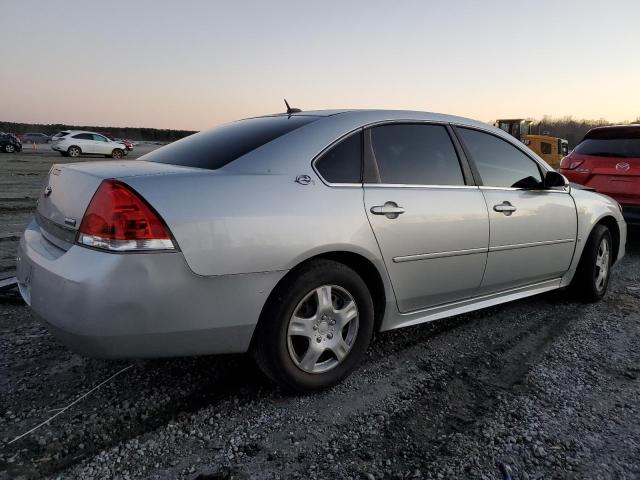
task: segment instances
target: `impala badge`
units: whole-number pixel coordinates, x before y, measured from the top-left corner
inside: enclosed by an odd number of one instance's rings
[[[616,164],[616,170],[620,171],[625,172],[629,171],[630,167],[630,164],[626,162],[621,162]]]
[[[51,186],[47,186],[44,190],[43,194],[45,198],[50,196],[52,192],[52,188]]]

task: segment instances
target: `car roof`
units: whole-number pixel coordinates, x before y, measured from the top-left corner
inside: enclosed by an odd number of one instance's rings
[[[300,170],[300,159],[310,159],[314,158],[336,141],[363,127],[389,122],[431,122],[471,127],[488,132],[505,140],[520,149],[526,149],[517,139],[491,124],[463,117],[438,113],[407,110],[345,110],[325,110],[294,113],[290,116],[315,116],[319,118],[261,146],[225,166],[226,170],[245,173],[255,173],[261,169],[265,171],[281,171]],[[534,158],[547,169],[546,163],[532,151],[527,151],[528,155]],[[277,114],[276,116],[289,116],[286,114]]]
[[[290,114],[292,116],[311,116],[326,117],[339,116],[343,117],[347,116],[357,121],[361,119],[366,122],[378,117],[379,121],[390,120],[408,120],[431,121],[447,123],[452,123],[486,127],[492,125],[465,117],[432,112],[409,110],[376,109],[335,109],[331,110],[313,110]],[[275,115],[289,115],[285,113]]]
[[[68,132],[69,132],[69,134],[85,133],[101,135],[102,136],[106,136],[97,132],[92,131],[80,130],[63,130],[61,131]]]
[[[616,125],[597,127],[590,129],[584,136],[583,140],[590,139],[605,139],[622,138],[633,134],[633,138],[636,138],[640,137],[640,124],[628,124],[624,125]]]

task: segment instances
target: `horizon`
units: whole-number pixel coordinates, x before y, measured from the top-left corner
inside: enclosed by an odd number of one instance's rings
[[[486,4],[458,0],[445,4],[413,0],[395,4],[358,1],[345,4],[333,0],[319,5],[282,1],[267,3],[195,1],[161,5],[145,0],[131,4],[120,0],[106,4],[69,1],[63,9],[55,3],[27,0],[4,5],[5,17],[22,17],[22,21],[4,24],[0,37],[16,59],[0,78],[0,105],[14,123],[108,125],[135,128],[201,130],[233,120],[283,111],[283,97],[301,109],[370,108],[433,111],[479,119],[488,123],[498,118],[553,118],[606,119],[612,123],[632,122],[640,116],[640,67],[633,49],[640,4],[630,0],[609,3],[541,0],[534,8],[500,0]]]
[[[86,125],[56,122],[49,122],[45,123],[24,121],[20,122],[0,119],[0,124],[5,123],[10,123],[48,127],[57,125],[73,127],[94,128],[110,128],[145,129],[196,132],[209,128],[213,128],[222,124],[214,125],[198,130],[167,127],[159,127],[135,125]],[[525,117],[526,120],[532,120],[535,122],[549,122],[572,121],[578,123],[592,124],[599,123],[604,123],[612,125],[640,124],[640,115],[635,119],[631,120],[611,121],[605,118],[578,118],[571,115],[553,116],[546,115],[541,118],[537,118]],[[497,119],[487,121],[485,120],[475,119],[478,121],[492,125]],[[276,112],[274,113],[264,113],[263,115],[283,114],[287,112]],[[239,118],[228,121],[243,120]],[[442,112],[429,112],[432,113],[444,113]],[[305,113],[304,109],[301,113]]]

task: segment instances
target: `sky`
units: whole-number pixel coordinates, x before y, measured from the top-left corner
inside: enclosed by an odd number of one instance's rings
[[[481,0],[243,1],[0,0],[3,21],[0,36],[3,52],[0,70],[0,121],[110,126],[131,126],[201,130],[235,119],[284,111],[283,98],[303,110],[343,108],[387,108],[431,111],[460,115],[490,122],[498,118],[557,116],[622,121],[640,118],[640,0],[522,1]]]

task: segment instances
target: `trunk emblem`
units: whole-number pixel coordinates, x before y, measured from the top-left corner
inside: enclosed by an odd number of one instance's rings
[[[43,194],[45,198],[50,196],[52,192],[52,188],[51,186],[47,186],[44,190]]]
[[[624,172],[628,171],[630,168],[630,164],[626,162],[621,162],[616,164],[616,170],[618,170]]]

